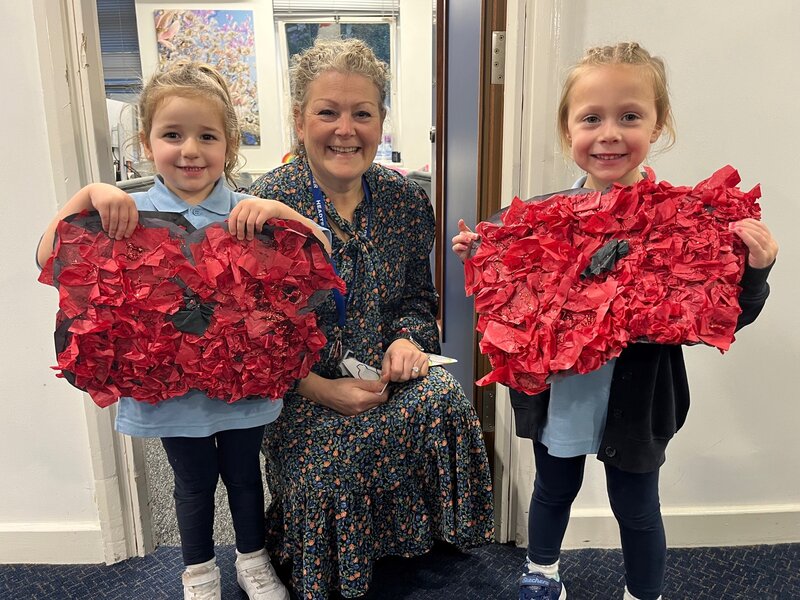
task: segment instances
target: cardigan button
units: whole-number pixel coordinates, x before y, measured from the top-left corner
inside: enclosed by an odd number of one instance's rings
[[[605,453],[609,458],[613,458],[616,454],[616,452],[617,452],[615,448],[609,446],[605,448]]]
[[[615,408],[614,410],[613,408],[612,414],[615,419],[621,419],[623,415],[623,411],[619,408]]]

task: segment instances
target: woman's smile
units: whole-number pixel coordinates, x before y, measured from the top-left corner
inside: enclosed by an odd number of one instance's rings
[[[328,146],[330,150],[338,154],[352,154],[362,149],[358,146],[354,147],[332,146]]]

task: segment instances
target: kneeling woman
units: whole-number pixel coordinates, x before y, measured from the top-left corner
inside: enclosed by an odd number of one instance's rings
[[[444,368],[428,368],[426,352],[439,352],[438,330],[435,319],[438,297],[432,282],[429,259],[434,237],[434,216],[428,197],[417,184],[373,162],[382,134],[388,69],[363,42],[354,39],[320,42],[296,58],[290,74],[297,159],[259,178],[250,189],[252,195],[277,199],[333,231],[333,259],[348,288],[346,297],[331,299],[318,311],[328,340],[321,363],[285,397],[282,416],[270,426],[265,443],[271,504],[267,511],[269,549],[280,562],[291,562],[293,586],[302,598],[322,599],[335,590],[347,598],[366,593],[375,559],[385,556],[414,556],[426,553],[437,539],[465,548],[490,541],[494,530],[489,466],[477,416],[458,382]],[[345,351],[383,373],[383,382],[341,377],[338,365]]]

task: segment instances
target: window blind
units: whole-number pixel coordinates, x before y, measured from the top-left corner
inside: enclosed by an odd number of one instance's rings
[[[400,0],[273,0],[273,10],[276,18],[298,16],[344,15],[351,14],[387,16],[398,16]]]
[[[124,92],[137,88],[141,78],[141,66],[134,0],[97,0],[96,3],[106,92]]]

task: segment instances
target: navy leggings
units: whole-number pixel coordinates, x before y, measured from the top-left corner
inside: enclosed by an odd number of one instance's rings
[[[257,551],[264,547],[265,537],[264,512],[264,492],[260,462],[260,450],[264,433],[264,426],[252,428],[223,431],[204,438],[175,437],[160,438],[174,473],[175,484],[174,497],[184,565],[200,564],[214,558],[213,528],[215,505],[215,492],[220,475],[225,485],[235,533],[236,547],[241,553]]]
[[[624,472],[612,466],[605,465],[608,494],[612,510],[619,524],[626,577],[626,584],[631,594],[642,600],[654,600],[662,593],[666,556],[666,540],[660,509],[658,490],[658,470],[644,474]],[[582,484],[586,456],[559,458],[549,455],[545,446],[538,442],[534,442],[536,472],[528,522],[528,557],[532,562],[543,565],[553,564],[559,559],[562,541],[568,524],[571,506]]]

